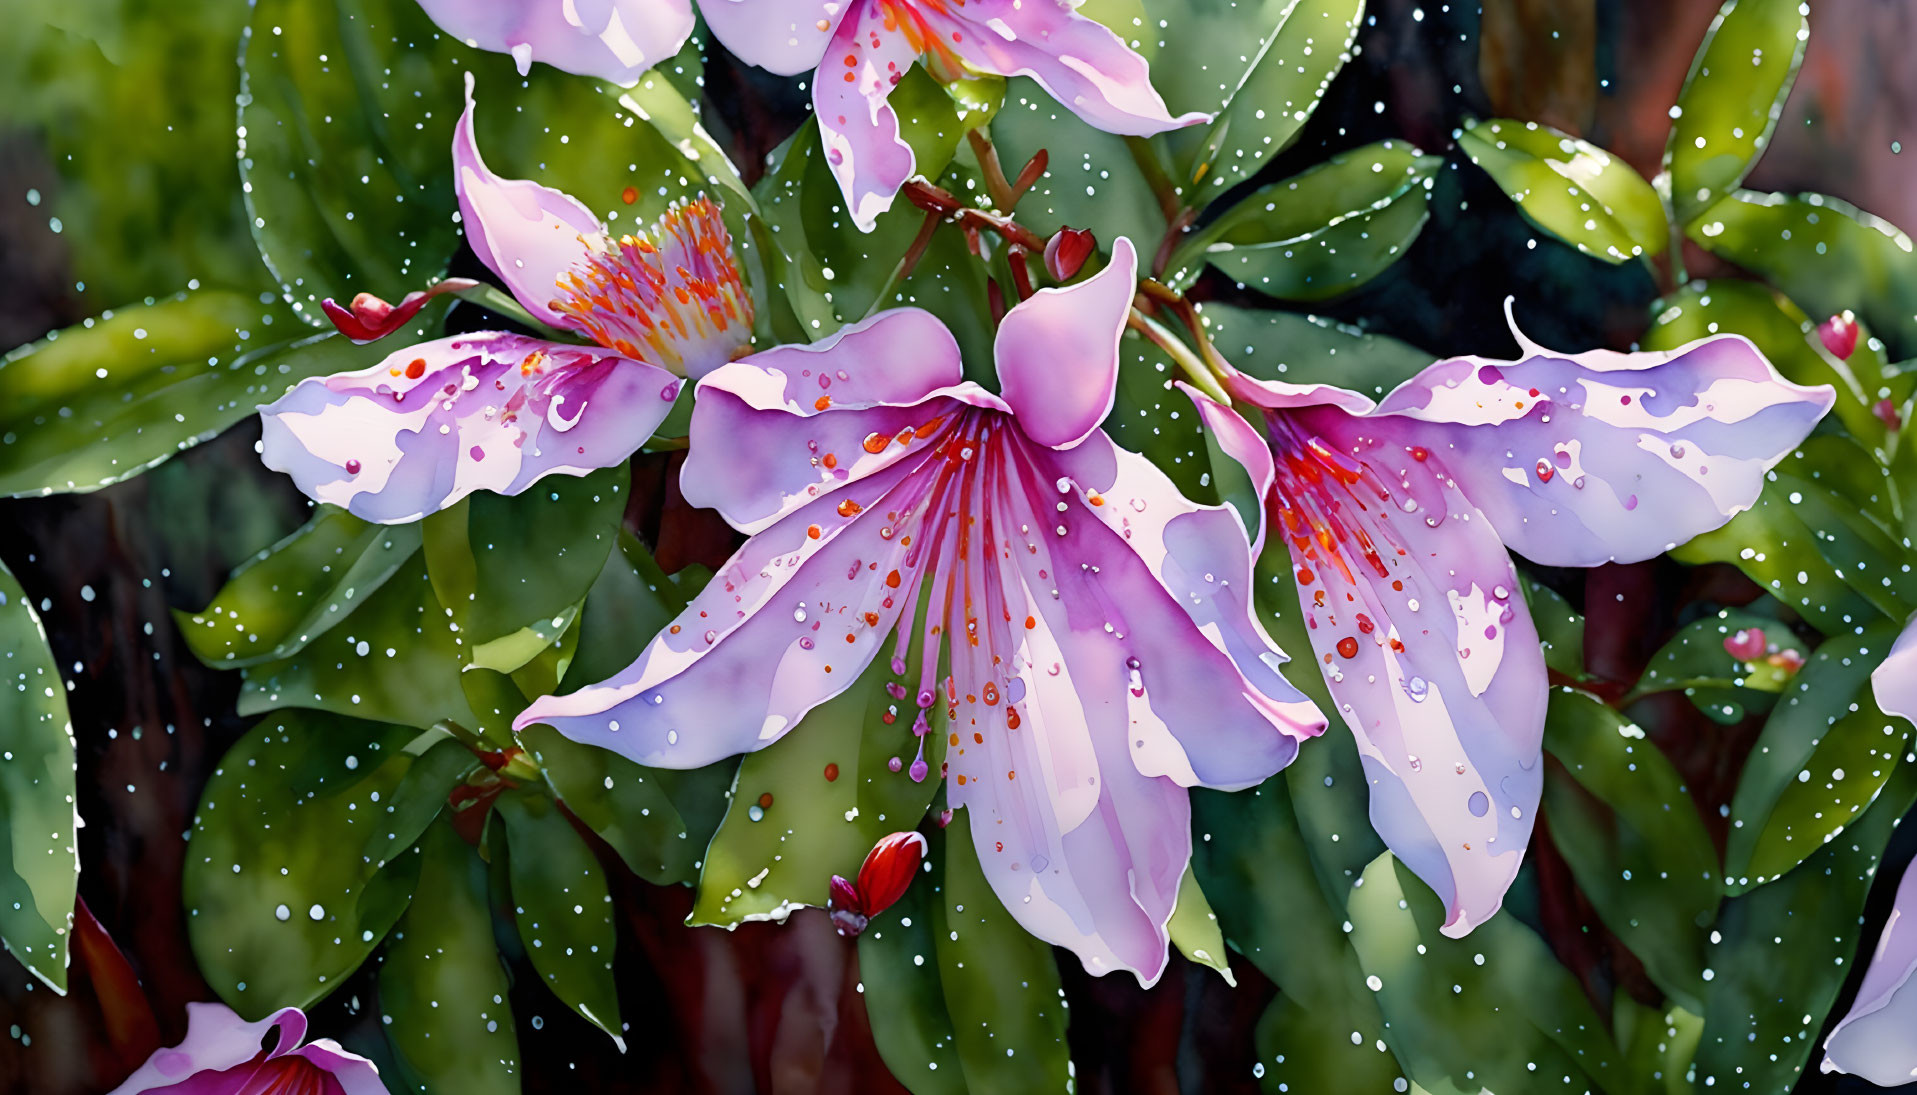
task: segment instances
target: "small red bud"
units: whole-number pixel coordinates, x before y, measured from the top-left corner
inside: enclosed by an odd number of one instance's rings
[[[1899,411],[1891,399],[1886,398],[1878,401],[1872,408],[1874,414],[1885,423],[1888,429],[1894,432],[1900,431],[1903,424],[1903,420]]]
[[[479,283],[470,279],[451,278],[442,280],[425,290],[410,293],[396,306],[369,293],[356,294],[349,306],[342,306],[330,298],[323,300],[320,307],[339,332],[358,344],[377,340],[400,328],[412,318],[434,297],[444,293],[475,287]]]
[[[1781,669],[1789,673],[1794,673],[1803,666],[1805,660],[1803,655],[1795,649],[1785,648],[1769,656],[1766,661],[1775,668]]]
[[[877,915],[899,900],[904,894],[918,871],[927,851],[926,839],[918,832],[897,832],[881,838],[864,860],[858,873],[857,890],[861,904],[860,911],[869,916]]]
[[[1044,260],[1047,271],[1054,279],[1062,282],[1068,280],[1077,274],[1096,246],[1095,236],[1090,230],[1062,228],[1047,242],[1044,253]]]
[[[1763,629],[1759,628],[1741,629],[1723,640],[1724,649],[1733,657],[1744,662],[1753,662],[1763,657],[1767,649],[1767,636]]]
[[[829,881],[827,909],[829,916],[839,935],[849,938],[856,938],[864,929],[868,921],[863,908],[863,903],[854,884],[841,876],[834,874]]]
[[[1824,347],[1839,360],[1848,360],[1856,348],[1859,336],[1859,329],[1854,314],[1848,309],[1832,316],[1818,326],[1817,333]]]

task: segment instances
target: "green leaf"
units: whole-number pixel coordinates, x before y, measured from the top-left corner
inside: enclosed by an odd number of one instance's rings
[[[1672,114],[1674,120],[1663,162],[1671,177],[1671,197],[1678,224],[1688,224],[1720,197],[1735,191],[1770,140],[1804,55],[1809,35],[1809,5],[1801,0],[1728,0],[1716,16],[1696,56]]]
[[[134,476],[219,433],[307,377],[360,368],[379,360],[381,349],[355,346],[335,333],[316,334],[298,324],[281,304],[239,293],[205,290],[154,303],[117,309],[0,357],[0,495],[15,496],[90,491]],[[418,323],[436,323],[437,309]]]
[[[79,876],[76,750],[63,684],[41,623],[14,575],[0,562],[0,698],[0,808],[0,830],[9,836],[0,842],[0,941],[28,970],[58,993],[66,992],[69,940]]]
[[[1179,376],[1176,368],[1155,344],[1129,329],[1119,339],[1120,366],[1113,406],[1103,427],[1120,447],[1143,455],[1170,478],[1187,498],[1207,504],[1218,501],[1218,492],[1212,483],[1211,464],[1197,414],[1189,397],[1172,385]]]
[[[1895,226],[1838,199],[1819,194],[1787,195],[1736,191],[1715,203],[1686,226],[1686,236],[1708,251],[1763,277],[1814,316],[1828,316],[1850,309],[1863,317],[1897,359],[1917,355],[1917,263],[1910,238]]]
[[[930,832],[926,872],[893,908],[877,917],[859,938],[859,956],[867,1010],[880,1053],[893,1073],[915,1095],[956,1095],[981,1092],[1069,1090],[1071,1081],[1061,986],[1051,947],[1026,932],[1001,905],[978,864],[965,810],[959,810],[948,827]]]
[[[540,65],[522,79],[508,55],[473,50],[441,33],[417,4],[402,0],[356,0],[342,7],[326,0],[264,0],[256,6],[242,60],[240,164],[255,241],[298,313],[310,323],[323,323],[316,302],[365,290],[392,300],[441,271],[458,242],[450,141],[462,104],[462,69],[475,75],[477,141],[492,167],[505,177],[528,177],[570,193],[620,232],[645,227],[673,201],[707,187],[730,189],[739,200],[732,222],[748,206],[732,172],[669,80],[655,71],[631,92]]]
[[[503,795],[496,807],[507,833],[512,900],[519,934],[533,965],[554,993],[576,1012],[612,1037],[624,1053],[617,994],[612,971],[615,941],[611,896],[597,859],[552,799],[529,790]]]
[[[1544,941],[1505,910],[1460,940],[1442,936],[1443,903],[1404,866],[1387,854],[1374,859],[1351,892],[1347,909],[1353,929],[1351,937],[1392,1033],[1390,1044],[1413,1081],[1430,1090],[1525,1092],[1568,1085],[1567,1091],[1629,1090],[1629,1083],[1602,1021],[1589,1004],[1577,979],[1557,961]]]
[[[1215,347],[1240,370],[1261,379],[1334,384],[1378,400],[1436,359],[1434,355],[1394,339],[1317,317],[1288,312],[1245,308],[1214,302],[1204,305],[1202,314]]]
[[[1630,1073],[1640,1078],[1639,1090],[1648,1095],[1693,1095],[1693,1089],[1686,1076],[1704,1025],[1701,1015],[1676,1006],[1661,1011],[1638,1004],[1627,992],[1615,992],[1613,999],[1613,1027]]]
[[[1547,668],[1573,680],[1585,680],[1589,675],[1585,672],[1583,637],[1585,621],[1560,594],[1537,581],[1520,568],[1519,573],[1520,586],[1528,606],[1540,640]]]
[[[345,619],[290,657],[245,668],[238,710],[244,716],[287,707],[308,708],[424,729],[446,719],[474,728],[479,722],[462,688],[460,642],[427,577],[424,563],[417,557],[407,563]]]
[[[1727,278],[1694,282],[1659,300],[1653,307],[1655,318],[1640,342],[1644,350],[1673,350],[1710,335],[1735,334],[1750,339],[1787,380],[1807,386],[1830,385],[1836,392],[1834,414],[1857,440],[1882,454],[1887,450],[1888,436],[1885,424],[1870,411],[1874,398],[1850,366],[1827,352],[1815,333],[1815,323],[1790,300],[1761,283]]]
[[[1713,919],[1721,894],[1716,849],[1677,771],[1637,726],[1586,693],[1562,687],[1551,692],[1545,728],[1545,751],[1558,763],[1546,765],[1542,807],[1551,837],[1604,924],[1642,961],[1649,976],[1665,993],[1693,1011],[1702,1008],[1704,931]]]
[[[1294,1092],[1332,1089],[1385,1092],[1404,1072],[1390,1052],[1375,1048],[1385,1038],[1384,1019],[1342,926],[1343,912],[1325,901],[1283,777],[1271,779],[1256,789],[1231,794],[1201,789],[1192,791],[1194,845],[1193,870],[1213,900],[1226,941],[1275,982],[1283,995],[1268,1008],[1255,1035],[1267,1083],[1287,1083]]]
[[[935,703],[926,713],[931,730],[923,739],[930,777],[914,783],[907,770],[892,770],[892,760],[909,769],[917,744],[911,728],[919,711],[911,697],[896,701],[885,688],[896,680],[915,691],[923,640],[917,638],[904,674],[895,677],[884,656],[877,657],[848,691],[815,707],[771,745],[743,757],[727,811],[708,850],[690,923],[731,925],[754,919],[783,919],[797,905],[825,905],[830,875],[854,877],[866,854],[883,835],[917,828],[937,787],[947,732],[944,705]]]
[[[1314,301],[1330,298],[1361,286],[1390,266],[1416,238],[1428,217],[1428,191],[1441,159],[1421,154],[1403,141],[1387,141],[1339,154],[1298,176],[1258,189],[1179,247],[1167,268],[1169,283],[1183,287],[1196,279],[1201,259],[1247,287],[1280,299]]]
[[[1045,238],[1066,226],[1095,229],[1101,249],[1120,236],[1128,237],[1143,255],[1149,257],[1166,231],[1167,220],[1151,187],[1135,165],[1124,138],[1101,131],[1081,121],[1031,79],[1019,76],[1008,81],[1004,105],[992,123],[991,135],[1003,164],[1021,165],[1042,148],[1048,153],[1048,168],[1017,207],[1018,221]]]
[[[1186,204],[1200,207],[1252,176],[1270,159],[1291,146],[1348,59],[1364,12],[1364,0],[1204,0],[1200,2],[1153,0],[1153,32],[1162,39],[1152,69],[1153,81],[1175,115],[1194,110],[1215,116],[1208,126],[1174,130],[1163,136],[1183,174],[1177,181],[1191,192]]]
[[[1614,264],[1661,254],[1670,242],[1662,203],[1653,187],[1628,164],[1589,143],[1538,123],[1496,119],[1469,124],[1460,132],[1459,145],[1474,164],[1487,172],[1533,224],[1584,253]]]
[[[1171,943],[1189,960],[1209,967],[1220,973],[1228,984],[1235,986],[1235,979],[1231,972],[1223,935],[1215,914],[1189,864],[1180,883],[1176,904],[1168,926]]]
[[[1854,962],[1861,960],[1859,942],[1865,900],[1893,829],[1917,798],[1917,764],[1904,763],[1874,806],[1848,832],[1812,851],[1803,864],[1782,879],[1725,902],[1708,956],[1713,975],[1694,1067],[1696,1090],[1747,1090],[1765,1095],[1788,1095]]]
[[[1731,826],[1725,855],[1726,891],[1735,895],[1784,875],[1838,833],[1873,799],[1891,775],[1909,732],[1905,723],[1877,711],[1868,680],[1895,638],[1896,626],[1882,621],[1860,633],[1834,636],[1817,648],[1780,699],[1744,765],[1731,806]]]
[[[1789,662],[1773,663],[1768,657],[1789,652],[1802,656],[1809,653],[1807,647],[1783,621],[1751,612],[1723,609],[1713,615],[1695,620],[1681,628],[1651,659],[1630,698],[1661,691],[1682,690],[1700,710],[1722,725],[1741,721],[1749,711],[1768,713],[1776,696],[1790,681],[1796,671]],[[1747,663],[1735,657],[1725,647],[1726,640],[1744,631],[1761,632],[1772,654]]]
[[[629,466],[623,463],[579,477],[551,476],[512,498],[483,491],[471,496],[466,535],[476,594],[467,609],[467,626],[473,642],[482,643],[534,626],[546,627],[555,641],[566,626],[558,618],[587,595],[618,539],[621,519],[628,500]]]
[[[516,1095],[520,1091],[518,1047],[507,974],[497,951],[484,863],[444,819],[427,830],[422,839],[417,895],[385,951],[378,977],[378,998],[382,1021],[400,1076],[412,1090],[430,1093],[457,1092],[478,1095]]]
[[[1775,471],[1754,505],[1714,531],[1700,535],[1669,552],[1674,559],[1691,565],[1722,561],[1736,566],[1820,631],[1832,635],[1881,619],[1882,612],[1849,583],[1851,577],[1820,554],[1825,531],[1809,525],[1789,497],[1794,488],[1801,497],[1807,484],[1799,480],[1797,488],[1789,487]]]
[[[366,959],[408,905],[419,868],[418,857],[408,851],[463,773],[432,753],[433,782],[406,778],[444,734],[399,726],[297,712],[260,721],[224,755],[203,793],[188,846],[182,889],[197,966],[223,999],[254,1020],[283,1006],[307,1006],[327,994]]]
[[[387,526],[368,523],[336,507],[322,505],[304,526],[240,566],[204,609],[193,613],[175,609],[174,618],[187,645],[203,663],[218,668],[239,668],[290,656],[350,614],[360,600],[378,590],[419,548],[418,525]]]

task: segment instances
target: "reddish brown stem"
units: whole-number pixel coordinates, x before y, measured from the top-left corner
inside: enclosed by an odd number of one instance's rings
[[[1012,199],[1014,203],[1021,199],[1046,171],[1049,161],[1047,149],[1040,148],[1025,165],[1012,185]]]
[[[905,184],[900,192],[917,207],[953,219],[971,231],[988,230],[1034,253],[1042,253],[1045,245],[1044,239],[1010,218],[966,205],[949,192],[922,179],[914,179]]]
[[[1007,250],[1007,259],[1015,286],[1021,301],[1030,298],[1034,293],[1029,266],[1029,252],[1015,243]]]
[[[983,173],[988,192],[998,209],[1010,213],[1017,202],[1012,186],[1007,180],[994,147],[988,137],[978,129],[969,129],[966,134]]]

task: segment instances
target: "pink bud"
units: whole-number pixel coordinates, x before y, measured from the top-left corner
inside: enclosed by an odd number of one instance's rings
[[[862,932],[867,922],[862,900],[854,884],[843,877],[835,874],[830,877],[827,905],[829,916],[839,934],[853,939]]]
[[[953,809],[949,808],[942,809],[938,819],[938,824],[941,829],[948,827],[953,819]]]
[[[1090,230],[1062,228],[1045,244],[1044,259],[1046,269],[1055,280],[1065,281],[1076,275],[1096,246],[1096,238]]]
[[[370,342],[388,335],[408,322],[434,297],[447,292],[455,292],[477,286],[478,282],[460,277],[442,280],[425,290],[410,293],[396,306],[369,293],[355,295],[349,306],[343,307],[329,297],[321,302],[322,311],[340,332],[356,343]]]
[[[1824,347],[1834,356],[1841,360],[1847,360],[1855,350],[1859,336],[1859,329],[1854,315],[1849,309],[1832,316],[1818,326],[1817,333]]]
[[[1892,400],[1885,398],[1873,405],[1872,412],[1893,432],[1900,431],[1903,423],[1901,415]]]
[[[1767,636],[1762,628],[1750,628],[1739,630],[1724,640],[1723,645],[1726,652],[1741,662],[1753,662],[1763,657],[1767,649]]]
[[[926,838],[916,832],[896,832],[883,837],[866,857],[858,872],[857,893],[861,903],[859,911],[869,917],[883,912],[903,896],[919,869],[927,850]]]

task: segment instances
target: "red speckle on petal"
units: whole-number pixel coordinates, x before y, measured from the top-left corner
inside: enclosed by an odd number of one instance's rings
[[[839,766],[835,763],[828,763],[824,769],[824,778],[829,782],[835,782],[839,776],[840,771]]]
[[[405,376],[410,379],[417,379],[422,376],[426,368],[426,361],[422,358],[415,358],[405,367]]]
[[[1555,474],[1554,470],[1548,462],[1542,459],[1537,462],[1536,469],[1536,474],[1541,482],[1549,482]]]
[[[357,475],[361,469],[361,465],[359,461],[355,459],[350,459],[346,461],[344,466],[346,471],[350,475]]]
[[[1347,659],[1354,658],[1358,654],[1359,646],[1355,637],[1347,636],[1340,639],[1337,644],[1337,650],[1339,655]]]

